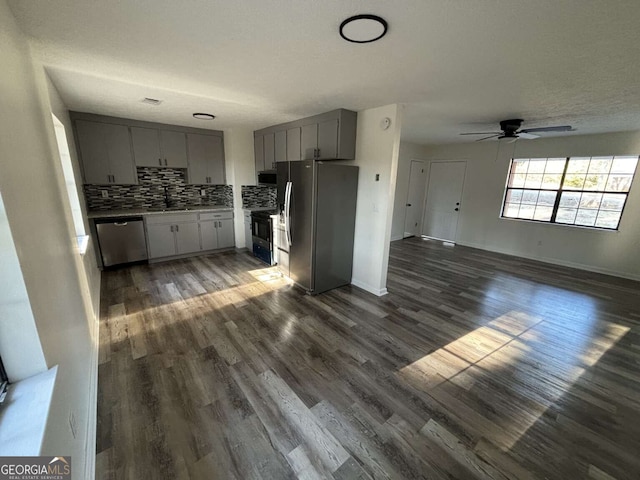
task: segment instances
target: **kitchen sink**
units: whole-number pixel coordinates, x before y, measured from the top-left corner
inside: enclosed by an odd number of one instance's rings
[[[198,210],[204,208],[201,206],[183,206],[181,207],[153,207],[147,208],[147,211],[152,212],[166,212],[183,211],[187,211]]]
[[[152,212],[162,212],[181,211],[185,211],[190,209],[187,207],[151,207],[147,209],[147,211]]]

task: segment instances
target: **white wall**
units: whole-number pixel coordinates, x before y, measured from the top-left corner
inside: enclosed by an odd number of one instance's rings
[[[76,477],[89,478],[85,473],[85,460],[92,461],[95,441],[86,434],[96,422],[91,413],[96,346],[89,331],[93,317],[91,301],[82,285],[83,262],[77,251],[75,235],[58,155],[45,76],[42,67],[33,63],[26,38],[17,26],[5,0],[0,0],[0,64],[2,68],[0,75],[0,129],[2,136],[0,147],[0,190],[38,334],[38,338],[48,367],[59,365],[58,374],[41,451],[42,455],[72,455]],[[76,417],[78,437],[74,439],[67,422],[71,413]]]
[[[400,141],[401,121],[401,107],[395,104],[358,112],[356,150],[356,156],[354,164],[360,166],[359,173],[354,248],[352,283],[357,286],[377,295],[383,295],[387,293],[386,285],[391,227]],[[386,130],[381,129],[381,122],[386,116],[391,120],[391,127]],[[380,175],[379,181],[375,180],[376,173]]]
[[[393,213],[391,240],[398,240],[404,237],[405,218],[409,181],[411,160],[426,160],[427,150],[425,146],[407,142],[401,142],[399,151],[397,175]]]
[[[224,130],[225,155],[227,183],[233,185],[234,199],[234,221],[236,248],[242,248],[248,245],[245,238],[244,215],[242,208],[241,185],[255,185],[254,139],[253,131],[249,129],[235,128]],[[249,240],[248,248],[251,248],[251,239],[247,239]]]
[[[44,77],[46,82],[47,90],[51,111],[64,126],[72,165],[83,219],[85,232],[90,232],[87,216],[86,202],[82,188],[83,182],[79,160],[73,135],[73,129],[68,109],[64,104],[56,88],[46,73]],[[92,336],[98,336],[97,323],[99,319],[100,297],[100,287],[101,273],[97,265],[95,239],[90,238],[86,253],[82,258],[81,279],[85,279],[82,287],[87,289],[90,296],[95,319],[92,330]]]
[[[36,327],[19,263],[1,196],[0,197],[0,351],[5,368],[12,383],[45,371],[47,367],[43,352],[39,340]]]
[[[640,183],[637,177],[631,190],[618,232],[605,231],[503,219],[499,218],[510,158],[515,157],[527,158],[563,156],[640,155],[640,132],[623,132],[609,134],[574,136],[544,139],[520,140],[515,143],[501,143],[498,153],[498,142],[487,142],[429,147],[427,151],[430,160],[467,160],[467,168],[456,242],[460,244],[631,278],[640,279]]]

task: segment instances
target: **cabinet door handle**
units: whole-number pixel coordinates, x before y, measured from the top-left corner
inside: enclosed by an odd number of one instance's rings
[[[112,179],[113,183],[116,183],[116,180],[115,175],[112,175]]]
[[[158,161],[159,161],[159,165],[162,166],[162,159],[159,158]]]
[[[170,227],[170,231],[173,232],[174,232],[174,227],[172,224]]]
[[[176,228],[176,232],[179,232],[179,226],[177,225],[174,227]]]
[[[164,161],[164,165],[167,166],[168,165],[167,160],[165,157]]]

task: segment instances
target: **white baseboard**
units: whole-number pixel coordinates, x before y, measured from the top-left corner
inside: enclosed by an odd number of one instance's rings
[[[88,412],[86,436],[85,447],[85,474],[83,478],[87,480],[95,480],[96,452],[97,420],[98,380],[99,342],[99,325],[92,345],[90,379],[88,401]],[[99,322],[99,317],[97,317],[97,322]]]
[[[640,275],[636,275],[623,272],[614,271],[609,269],[582,264],[553,258],[523,254],[518,252],[514,252],[502,249],[492,248],[487,247],[487,246],[470,242],[456,242],[460,245],[487,251],[504,254],[506,255],[519,257],[551,264],[563,266],[591,272],[603,274],[633,280],[640,281]]]
[[[383,296],[389,293],[386,287],[381,289],[376,288],[364,282],[360,281],[356,279],[352,279],[351,284],[377,296]]]

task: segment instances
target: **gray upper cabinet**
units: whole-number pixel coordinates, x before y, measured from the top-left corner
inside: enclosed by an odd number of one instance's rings
[[[338,159],[339,125],[339,120],[337,119],[330,120],[318,123],[317,159]]]
[[[264,139],[263,135],[258,134],[254,134],[254,146],[255,164],[255,168],[256,174],[261,171],[265,170],[264,163]]]
[[[349,110],[340,109],[285,124],[268,127],[260,131],[254,132],[255,138],[263,138],[264,168],[271,169],[271,154],[276,161],[281,161],[285,159],[289,161],[304,160],[351,160],[355,158],[355,144],[357,124],[357,113]],[[256,146],[256,155],[259,153]],[[256,156],[256,165],[258,160]]]
[[[264,134],[263,144],[264,142],[264,166],[265,170],[275,169],[275,133]]]
[[[301,152],[303,160],[315,159],[317,150],[318,142],[318,125],[314,123],[302,126],[301,133]]]
[[[185,133],[176,131],[143,127],[131,127],[131,134],[136,166],[160,167],[187,168],[187,151]]]
[[[163,166],[162,155],[160,151],[159,133],[157,129],[140,127],[131,127],[131,134],[136,166],[143,166],[156,167]]]
[[[129,132],[127,126],[83,120],[75,120],[77,138],[84,175],[84,183],[89,184],[137,184],[137,179],[130,143]]]
[[[274,149],[275,153],[274,158],[275,162],[283,161],[287,161],[287,134],[286,130],[283,130],[275,132],[274,137]],[[275,169],[275,164],[270,168]]]
[[[295,127],[287,130],[286,135],[287,151],[286,149],[287,158],[286,156],[287,161],[298,161],[302,159],[301,152],[301,127]]]
[[[187,133],[186,135],[188,151],[188,182],[191,184],[225,184],[225,160],[223,142],[222,137],[210,135],[195,134]]]
[[[161,149],[164,166],[176,168],[187,168],[188,165],[186,139],[185,133],[171,130],[161,130],[159,132]]]

